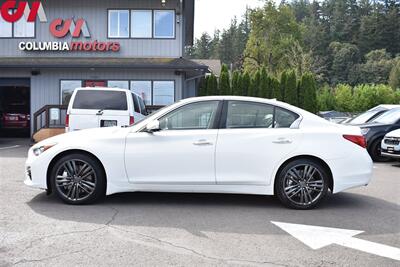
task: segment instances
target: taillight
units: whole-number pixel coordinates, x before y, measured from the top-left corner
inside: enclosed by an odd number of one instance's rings
[[[367,147],[367,143],[365,137],[360,135],[343,135],[343,137],[347,140],[360,146],[363,148],[365,148]]]
[[[130,120],[129,124],[132,125],[134,124],[134,116],[130,116]]]
[[[67,113],[65,120],[65,127],[69,127],[69,116]]]

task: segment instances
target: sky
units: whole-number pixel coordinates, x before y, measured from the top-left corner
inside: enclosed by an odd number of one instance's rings
[[[256,0],[195,0],[195,36],[196,38],[200,37],[203,32],[213,33],[216,28],[221,30],[228,27],[232,18],[236,15],[240,19],[246,8],[246,5],[252,8],[262,6],[264,1]]]

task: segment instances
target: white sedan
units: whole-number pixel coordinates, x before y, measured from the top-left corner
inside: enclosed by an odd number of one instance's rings
[[[26,166],[26,185],[46,189],[49,193],[54,192],[60,199],[69,204],[82,204],[94,202],[104,196],[122,192],[150,191],[159,192],[232,193],[243,194],[276,195],[283,204],[291,208],[308,209],[317,206],[327,194],[328,190],[335,193],[351,188],[368,185],[372,171],[372,161],[365,148],[366,143],[358,127],[333,124],[313,114],[282,102],[257,98],[225,96],[216,96],[185,99],[163,109],[130,127],[119,127],[92,129],[73,132],[47,139],[30,148]]]

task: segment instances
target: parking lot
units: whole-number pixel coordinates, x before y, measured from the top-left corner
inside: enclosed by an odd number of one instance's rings
[[[307,211],[290,210],[282,207],[274,197],[238,195],[136,193],[110,195],[103,203],[87,206],[70,206],[63,204],[54,197],[48,197],[45,192],[24,186],[24,162],[30,143],[27,139],[0,139],[0,266],[43,266],[47,265],[108,266],[126,266],[130,265],[149,266],[196,266],[200,265],[213,266],[249,265],[286,266],[398,266],[399,261],[335,244],[325,246],[314,250],[270,222],[277,222],[310,225],[364,231],[355,238],[400,249],[400,163],[375,164],[373,180],[369,186],[329,196],[320,208]]]

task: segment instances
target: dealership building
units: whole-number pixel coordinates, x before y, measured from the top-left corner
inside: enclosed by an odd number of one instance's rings
[[[207,66],[184,58],[184,48],[193,43],[194,11],[194,0],[96,0],[76,1],[52,0],[48,1],[3,1],[0,19],[0,91],[1,107],[4,113],[9,104],[24,105],[31,117],[31,133],[52,124],[62,126],[62,112],[55,112],[58,107],[61,111],[67,105],[72,92],[76,87],[91,87],[100,86],[126,88],[141,95],[150,109],[170,104],[180,99],[196,95],[198,81],[208,70]]]

